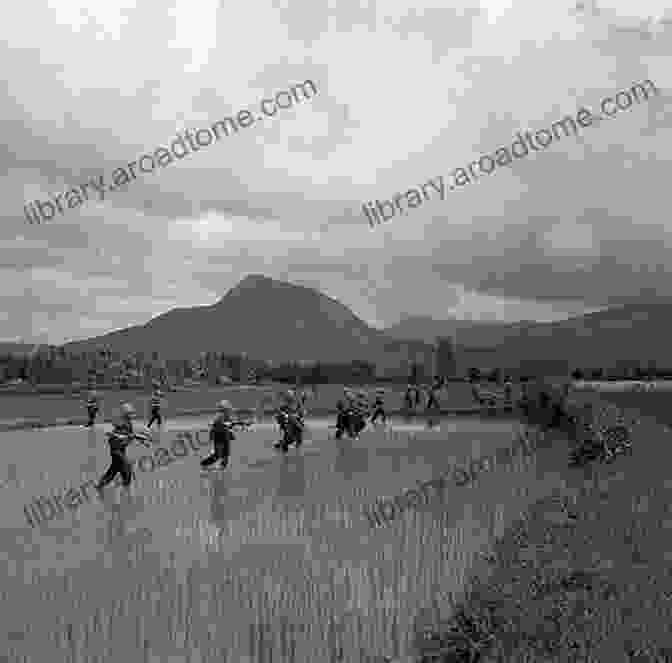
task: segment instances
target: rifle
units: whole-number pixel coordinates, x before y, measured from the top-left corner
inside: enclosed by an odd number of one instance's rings
[[[149,434],[143,432],[133,433],[133,438],[147,448],[151,448],[151,444],[150,442],[152,438]]]
[[[125,433],[111,432],[106,432],[105,434],[109,440],[114,437],[121,438],[125,438],[133,441],[137,441],[147,448],[151,448],[151,445],[149,441],[151,438],[148,434],[141,432],[135,432],[129,435]]]
[[[237,427],[244,429],[250,428],[254,423],[255,421],[238,419],[227,422],[227,424],[234,428]]]

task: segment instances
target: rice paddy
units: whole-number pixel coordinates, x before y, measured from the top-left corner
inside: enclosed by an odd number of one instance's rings
[[[201,477],[196,453],[150,473],[139,473],[129,496],[116,486],[63,518],[30,529],[21,508],[36,495],[46,495],[100,476],[109,462],[102,426],[91,432],[73,427],[2,433],[3,451],[12,470],[0,489],[5,563],[2,568],[3,639],[0,646],[18,661],[240,661],[384,661],[383,656],[402,657],[415,653],[415,635],[425,624],[449,615],[479,557],[528,506],[557,489],[557,452],[549,448],[492,469],[467,486],[446,489],[443,500],[402,513],[391,525],[372,531],[362,509],[380,496],[393,496],[471,458],[510,446],[520,425],[512,421],[444,418],[438,430],[395,422],[396,433],[368,431],[358,441],[330,439],[326,421],[313,421],[304,448],[283,458],[271,449],[278,433],[270,423],[237,435],[230,470]],[[161,435],[161,445],[169,444],[177,428],[204,429],[206,419],[175,420]],[[147,452],[139,446],[128,454],[135,458]]]

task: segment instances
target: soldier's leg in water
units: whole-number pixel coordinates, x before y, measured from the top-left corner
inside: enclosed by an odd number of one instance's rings
[[[130,484],[134,475],[131,464],[128,458],[123,458],[120,462],[122,463],[119,471],[122,477],[123,486],[128,487]]]
[[[337,414],[335,439],[342,439],[343,434],[346,428],[343,413],[339,411]]]
[[[291,428],[288,423],[285,427],[282,442],[282,447],[283,451],[287,451],[292,443],[293,441]]]
[[[230,443],[227,441],[223,441],[219,443],[215,446],[217,457],[220,462],[221,467],[227,467],[229,462],[230,452]]]
[[[218,459],[217,447],[215,446],[214,450],[209,456],[199,462],[202,467],[207,467],[215,463]]]
[[[111,459],[111,463],[108,469],[98,482],[97,487],[99,490],[111,482],[122,469],[123,464],[117,454],[112,454]]]

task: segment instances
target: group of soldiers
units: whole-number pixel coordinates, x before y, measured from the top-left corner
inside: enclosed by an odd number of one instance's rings
[[[147,434],[135,431],[133,425],[133,419],[135,415],[135,409],[131,403],[126,402],[121,404],[121,417],[114,423],[112,432],[107,434],[111,459],[110,466],[98,482],[97,487],[99,491],[113,480],[117,475],[121,475],[123,485],[127,487],[130,485],[133,475],[132,467],[127,456],[127,448],[132,442],[136,441],[150,448],[149,438]],[[159,428],[164,424],[161,410],[163,395],[160,389],[160,384],[155,381],[150,402],[150,417],[146,428],[150,430],[155,421]],[[85,427],[92,428],[101,409],[101,400],[95,389],[91,388],[87,396],[86,405],[88,421]]]
[[[282,402],[275,414],[275,419],[279,426],[282,433],[282,437],[274,446],[285,454],[288,450],[290,445],[294,444],[297,449],[302,445],[305,428],[306,405],[307,395],[305,391],[297,392],[291,389],[282,394]]]
[[[126,454],[127,448],[132,442],[137,441],[149,448],[148,435],[134,431],[132,420],[135,415],[135,409],[131,403],[126,402],[121,404],[121,416],[114,424],[112,432],[107,435],[111,459],[110,466],[98,482],[97,487],[99,491],[113,480],[120,473],[124,486],[129,486],[133,476],[132,467]],[[158,426],[162,426],[163,422],[161,414],[162,394],[159,388],[159,384],[155,382],[150,403],[151,411],[147,429],[151,428],[152,424],[156,421]],[[85,427],[93,428],[101,407],[101,400],[95,389],[91,388],[86,399],[86,406],[88,417],[88,421]]]
[[[131,403],[122,403],[121,408],[121,417],[114,424],[112,432],[107,434],[111,460],[110,466],[98,483],[97,487],[99,491],[113,480],[120,473],[124,487],[130,486],[133,475],[131,464],[126,454],[127,448],[132,442],[137,441],[147,447],[151,447],[148,435],[134,429],[133,424],[135,410]],[[219,462],[220,468],[226,468],[229,462],[231,443],[235,438],[234,430],[238,427],[249,427],[249,422],[233,420],[233,408],[230,402],[222,399],[217,405],[217,414],[210,428],[210,439],[213,444],[213,452],[206,458],[202,459],[200,463],[201,467],[207,468]],[[151,420],[161,415],[153,412]]]
[[[337,403],[336,439],[341,439],[346,432],[350,438],[357,438],[368,422],[375,425],[380,419],[384,425],[388,421],[384,405],[384,389],[377,389],[373,404],[364,390],[353,390],[345,387],[342,398]],[[290,389],[281,395],[282,402],[275,414],[275,419],[279,426],[283,437],[275,444],[275,448],[287,453],[291,444],[298,448],[302,445],[305,428],[306,405],[307,397],[306,392]]]
[[[433,408],[440,410],[440,404],[438,398],[441,389],[445,386],[445,382],[437,377],[432,384],[421,386],[409,384],[404,395],[404,403],[406,411],[411,411],[419,409],[422,404],[422,396],[424,391],[426,399],[426,404],[425,409],[429,410]]]
[[[500,394],[481,389],[475,380],[467,378],[471,384],[471,388],[472,396],[479,405],[496,405],[497,401],[501,398]],[[511,407],[513,403],[513,383],[510,377],[506,377],[504,381],[503,400],[505,406]],[[523,390],[526,383],[522,383]]]
[[[345,433],[352,439],[358,438],[368,423],[375,426],[379,421],[384,425],[388,424],[384,400],[385,389],[376,389],[374,399],[370,400],[366,391],[346,388],[337,404],[336,439],[341,439]],[[113,432],[108,434],[111,457],[110,467],[99,482],[99,489],[113,480],[120,473],[124,484],[129,486],[132,476],[131,466],[126,456],[126,447],[135,440],[146,445],[148,435],[134,432],[132,420],[136,412],[131,404],[124,402],[120,419],[114,426]],[[305,391],[291,389],[281,394],[281,403],[274,413],[281,432],[281,439],[273,446],[285,454],[292,445],[299,449],[302,445],[305,426],[307,395]],[[233,417],[233,407],[229,401],[224,400],[217,403],[217,414],[210,428],[210,437],[214,448],[212,453],[201,461],[201,467],[207,468],[217,463],[224,469],[228,466],[230,455],[230,446],[235,437],[234,430],[240,426],[249,426],[249,422],[235,421]],[[161,410],[163,396],[158,383],[154,383],[150,405],[151,413],[147,426],[148,430],[156,422],[158,426],[164,425]],[[88,427],[93,426],[100,409],[100,399],[95,391],[91,390],[87,399]],[[435,407],[439,410],[438,392],[444,385],[437,379],[428,390],[427,409]],[[418,404],[418,388],[410,384],[405,395],[406,404],[410,410]],[[411,394],[415,388],[415,400]]]
[[[163,424],[163,420],[161,410],[163,399],[163,394],[160,390],[160,385],[156,380],[153,384],[153,390],[150,402],[150,418],[147,427],[150,428],[155,421],[160,428]],[[86,406],[88,417],[88,421],[85,427],[94,427],[96,418],[100,411],[101,405],[101,400],[95,389],[91,388],[88,393],[86,402]]]
[[[352,438],[357,438],[366,426],[368,419],[374,426],[380,417],[384,426],[387,420],[384,404],[384,389],[377,389],[374,401],[372,405],[365,391],[361,390],[356,391],[344,388],[344,398],[338,401],[337,406],[336,439],[341,439],[345,432]]]

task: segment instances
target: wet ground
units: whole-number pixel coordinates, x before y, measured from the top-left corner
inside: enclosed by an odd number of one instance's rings
[[[335,441],[326,421],[312,420],[304,447],[283,457],[271,448],[279,433],[269,421],[237,435],[229,470],[202,474],[197,460],[211,451],[203,434],[189,444],[174,446],[177,430],[204,431],[209,419],[174,419],[161,434],[152,453],[159,458],[158,447],[175,451],[170,460],[154,468],[144,460],[129,495],[121,487],[109,486],[100,500],[90,489],[78,507],[58,513],[42,499],[42,513],[56,517],[38,524],[36,510],[24,512],[24,505],[99,478],[109,460],[102,425],[91,431],[73,427],[0,433],[7,472],[0,490],[3,619],[0,648],[13,661],[240,661],[382,661],[382,655],[407,655],[428,610],[434,615],[450,613],[450,598],[460,594],[473,561],[529,506],[558,487],[557,462],[551,449],[500,464],[463,488],[451,483],[442,500],[406,510],[385,527],[373,529],[362,511],[380,497],[394,497],[446,471],[450,467],[513,445],[518,422],[453,418],[441,420],[439,429],[393,421],[393,430],[365,432],[359,440]],[[128,454],[135,459],[150,452],[136,445]]]
[[[198,410],[210,409],[214,413],[218,400],[229,399],[236,410],[257,410],[262,404],[269,410],[278,406],[281,392],[286,391],[287,385],[237,385],[216,387],[201,385],[196,388],[164,393],[162,411],[169,419],[189,413],[202,414]],[[28,420],[66,424],[71,420],[74,424],[85,423],[86,419],[85,401],[87,392],[83,391],[76,395],[60,393],[35,395],[23,394],[0,393],[0,428],[8,422]],[[125,401],[132,403],[141,418],[149,419],[151,391],[143,390],[112,390],[98,389],[98,394],[101,400],[101,409],[98,416],[99,421],[118,417],[120,404]],[[307,405],[309,412],[335,412],[336,402],[343,397],[344,385],[330,384],[319,386],[317,394],[310,390]],[[442,408],[458,410],[475,407],[470,385],[463,383],[451,383],[438,394]],[[391,385],[386,388],[385,404],[388,411],[400,409],[404,406],[402,387]],[[371,394],[377,385],[363,387]],[[424,396],[418,412],[423,413],[425,400]],[[514,389],[514,399],[519,393]]]
[[[672,634],[670,630],[670,601],[672,593],[669,541],[672,482],[669,478],[670,433],[654,419],[634,412],[623,412],[627,419],[635,415],[628,425],[634,453],[617,456],[612,463],[592,463],[582,468],[568,468],[562,457],[557,458],[557,469],[562,478],[558,492],[535,503],[520,521],[496,543],[489,563],[481,568],[462,607],[467,615],[493,618],[487,632],[494,637],[494,649],[483,658],[483,663],[533,661],[567,663],[572,661],[619,662],[672,662]],[[558,449],[536,455],[546,463]],[[441,644],[424,640],[427,653]],[[445,623],[435,632],[447,634]],[[595,406],[606,405],[593,399]]]

